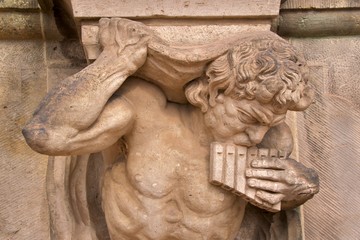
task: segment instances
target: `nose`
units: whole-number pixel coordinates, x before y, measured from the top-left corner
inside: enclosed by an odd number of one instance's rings
[[[269,129],[269,127],[267,126],[252,126],[248,128],[246,132],[247,132],[248,135],[250,140],[253,144],[257,144],[261,142],[263,140],[264,136],[267,132]]]

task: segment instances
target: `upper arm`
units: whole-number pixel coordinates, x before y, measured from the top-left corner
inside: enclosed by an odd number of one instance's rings
[[[108,101],[98,118],[89,128],[81,131],[69,141],[68,148],[71,149],[72,154],[95,152],[102,150],[110,146],[120,139],[120,138],[131,130],[134,122],[136,113],[132,104],[125,97],[119,96],[115,96]]]
[[[41,153],[49,155],[73,155],[89,153],[100,151],[114,144],[117,140],[130,131],[135,120],[135,112],[131,103],[124,96],[113,96],[105,105],[102,111],[94,123],[85,129],[74,129],[66,125],[54,127],[45,125],[43,126],[28,124],[25,129],[25,133],[28,144],[35,150]]]

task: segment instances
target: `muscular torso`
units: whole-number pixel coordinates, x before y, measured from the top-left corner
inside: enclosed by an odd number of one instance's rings
[[[108,172],[105,177],[103,195],[103,205],[110,232],[112,239],[234,239],[241,222],[243,215],[245,203],[234,195],[218,187],[212,185],[208,183],[209,163],[209,135],[206,134],[202,120],[192,106],[167,103],[165,98],[161,91],[151,84],[136,80],[131,83],[126,83],[122,89],[122,93],[134,107],[136,115],[136,119],[131,131],[125,137],[128,147],[128,155],[125,163],[116,163]]]

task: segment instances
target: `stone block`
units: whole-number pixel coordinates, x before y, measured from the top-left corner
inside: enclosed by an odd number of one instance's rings
[[[0,239],[50,239],[48,203],[46,193],[46,175],[48,160],[48,156],[36,153],[28,147],[21,133],[21,129],[30,118],[49,88],[55,84],[85,67],[85,61],[80,44],[75,41],[47,41],[46,45],[42,40],[24,40],[20,41],[2,40],[0,46],[0,118],[2,129],[0,136],[0,182]]]
[[[46,92],[46,71],[43,59],[43,43],[39,41],[0,41],[0,120],[1,124],[0,141],[0,182],[0,239],[27,239],[31,238],[42,239],[49,239],[48,209],[46,203],[45,182],[47,163],[47,156],[36,153],[28,147],[21,133],[21,129],[25,123],[30,117],[43,96]]]
[[[26,10],[35,9],[39,9],[38,1],[36,0],[4,0],[0,1],[0,8],[7,8],[28,9]]]
[[[9,12],[0,12],[0,39],[23,39],[42,38],[41,26],[40,19],[40,14],[36,12],[17,12],[13,11]]]
[[[311,37],[328,36],[351,35],[360,35],[360,9],[331,9],[333,10],[311,11],[283,11],[280,16],[278,23],[279,23],[277,31],[279,35],[283,36],[300,37]]]
[[[158,19],[154,20],[142,20],[140,21],[149,26],[161,38],[170,43],[193,44],[204,44],[216,41],[239,33],[239,32],[260,31],[270,30],[271,22],[270,20],[223,20],[216,21],[210,20],[186,20],[182,19],[178,20],[163,20]],[[83,22],[81,29],[81,40],[88,60],[95,60],[101,51],[99,40],[99,28],[97,22],[86,21],[88,22]]]
[[[281,5],[281,9],[332,9],[347,8],[351,8],[360,7],[360,2],[357,0],[287,0]]]
[[[279,10],[280,0],[270,1],[265,0],[243,1],[229,0],[231,1],[218,1],[214,0],[202,1],[187,0],[181,1],[164,0],[152,1],[146,0],[136,1],[126,0],[119,2],[120,1],[104,0],[100,1],[94,0],[71,0],[73,12],[75,18],[88,18],[111,17],[140,18],[179,18],[177,17],[187,18],[191,17],[196,18],[222,18],[245,17],[256,17],[260,18],[277,17]]]

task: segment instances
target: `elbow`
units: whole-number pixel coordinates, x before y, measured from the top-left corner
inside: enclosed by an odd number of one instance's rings
[[[22,130],[22,133],[28,145],[35,151],[36,151],[40,153],[47,154],[47,145],[49,138],[47,131],[45,127],[41,126],[36,127],[31,124],[27,124]]]
[[[35,151],[42,154],[49,155],[67,155],[64,150],[66,149],[66,144],[63,137],[59,134],[53,131],[54,130],[50,130],[45,126],[41,125],[37,125],[29,123],[22,129],[22,133],[28,145]]]

